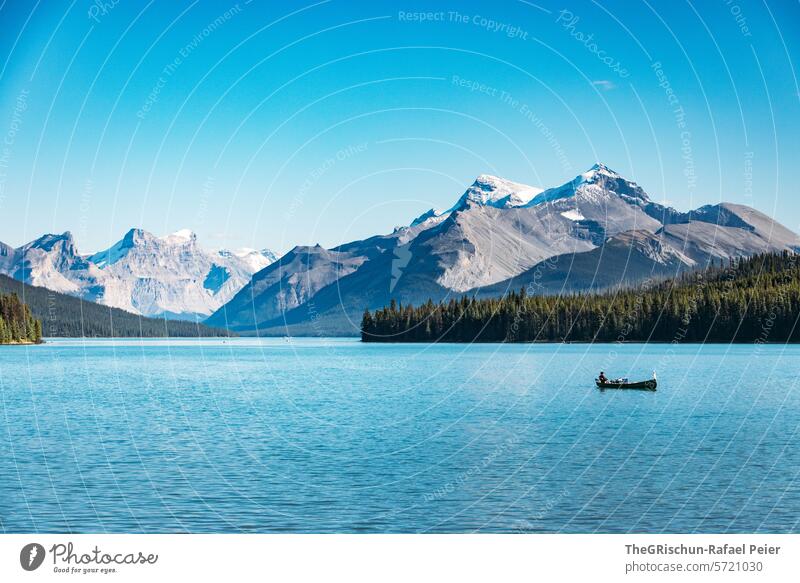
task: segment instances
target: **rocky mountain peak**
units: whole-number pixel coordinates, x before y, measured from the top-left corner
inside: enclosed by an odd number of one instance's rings
[[[132,228],[126,233],[121,241],[124,244],[128,247],[134,247],[151,241],[156,238],[150,233],[140,228]]]
[[[538,194],[542,192],[542,189],[505,179],[497,176],[486,174],[480,174],[451,210],[461,209],[470,206],[490,206],[500,208],[509,208],[526,204]]]
[[[66,252],[72,254],[77,254],[73,235],[69,230],[61,234],[46,234],[25,246],[27,249],[39,249],[47,252],[51,252],[58,247],[62,252]]]
[[[643,189],[634,182],[630,181],[601,163],[597,163],[588,170],[563,185],[545,190],[530,201],[529,206],[533,206],[547,202],[552,202],[562,199],[574,198],[597,202],[610,196],[618,197],[631,204],[641,205],[650,202],[649,198]]]
[[[612,170],[606,165],[602,163],[596,163],[588,170],[586,174],[599,175],[597,174],[604,175],[615,177],[621,176],[616,172]]]

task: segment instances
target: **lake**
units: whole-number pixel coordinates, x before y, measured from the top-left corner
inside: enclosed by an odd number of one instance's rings
[[[440,345],[375,345],[349,339],[196,340],[53,340],[42,346],[0,346],[0,530],[7,532],[348,532],[798,532],[800,516],[800,393],[798,389],[800,346],[768,345]],[[649,378],[653,369],[658,371],[659,391],[597,391],[592,380],[601,369],[608,375]]]

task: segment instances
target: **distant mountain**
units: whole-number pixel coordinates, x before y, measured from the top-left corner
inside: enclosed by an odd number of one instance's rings
[[[116,307],[138,315],[192,320],[205,318],[229,300],[249,281],[251,276],[276,259],[269,250],[257,251],[252,249],[208,251],[200,247],[194,232],[183,230],[164,237],[157,237],[141,229],[131,229],[121,240],[105,250],[89,256],[79,254],[71,233],[45,235],[17,249],[0,244],[0,272],[28,284],[72,295],[107,306]]]
[[[537,293],[601,289],[697,269],[714,260],[800,248],[798,236],[763,214],[748,207],[726,203],[707,206],[685,213],[652,201],[640,186],[599,163],[559,187],[544,190],[489,175],[480,175],[448,211],[429,210],[404,228],[327,250],[320,247],[297,247],[258,274],[206,322],[246,333],[273,334],[357,334],[364,308],[379,309],[393,299],[403,303],[421,303],[430,298],[436,301],[455,295],[502,295],[506,290],[527,286]]]
[[[97,280],[103,276],[99,269],[78,253],[71,233],[67,232],[61,235],[47,234],[15,250],[14,261],[4,273],[24,282],[55,291],[77,295],[86,295],[86,289],[94,296],[99,292]]]
[[[748,257],[765,251],[798,250],[800,246],[796,235],[761,213],[745,206],[724,203],[719,205],[708,206],[686,215],[686,222],[667,224],[654,233],[646,230],[625,231],[609,237],[599,246],[587,252],[569,253],[552,257],[513,277],[495,284],[470,290],[467,294],[482,297],[493,297],[525,287],[528,293],[552,294],[604,289],[618,285],[629,285],[647,279],[657,280],[714,264],[719,264],[732,258]],[[705,221],[720,218],[721,225]]]
[[[34,317],[41,322],[41,332],[46,337],[103,337],[195,337],[228,336],[232,334],[226,330],[215,329],[193,322],[172,320],[145,318],[120,309],[103,306],[68,295],[43,288],[28,285],[4,275],[0,275],[0,294],[14,294],[29,307]]]

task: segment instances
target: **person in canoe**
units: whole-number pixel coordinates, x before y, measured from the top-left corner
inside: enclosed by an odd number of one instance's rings
[[[608,380],[603,371],[601,371],[599,375],[598,380],[602,383],[606,383]]]

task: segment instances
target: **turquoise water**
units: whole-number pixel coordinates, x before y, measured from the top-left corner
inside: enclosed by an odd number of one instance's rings
[[[798,385],[799,346],[543,345],[364,345],[354,340],[258,340],[198,341],[53,341],[43,346],[0,348],[0,531],[12,532],[800,532],[800,392]],[[601,368],[611,376],[649,377],[657,369],[659,392],[596,391],[592,379]]]

